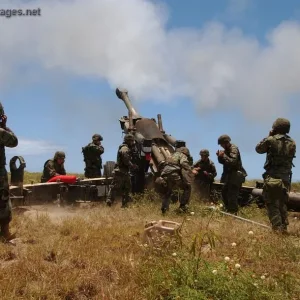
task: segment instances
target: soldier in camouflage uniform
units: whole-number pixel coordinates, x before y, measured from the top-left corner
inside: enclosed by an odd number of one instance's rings
[[[219,163],[223,165],[223,172],[221,178],[221,183],[225,183],[222,190],[222,195],[223,201],[225,208],[229,213],[236,214],[238,213],[238,198],[241,187],[243,182],[245,182],[245,177],[248,175],[242,165],[241,155],[237,146],[231,143],[231,138],[227,135],[223,135],[218,138],[218,144],[225,150],[218,150],[216,154],[218,158]]]
[[[179,211],[186,212],[188,208],[188,205],[191,192],[191,185],[193,178],[193,173],[189,161],[190,152],[186,147],[182,147],[177,149],[172,155],[165,163],[162,168],[161,172],[161,176],[157,178],[155,182],[159,192],[162,196],[162,205],[161,209],[163,214],[169,209],[170,198],[176,189],[181,193]]]
[[[66,175],[66,171],[64,167],[65,155],[65,153],[61,151],[57,151],[55,154],[53,159],[50,159],[45,162],[42,176],[41,179],[41,183],[46,182],[50,179],[55,176],[64,175]]]
[[[4,108],[0,102],[0,164],[0,217],[1,235],[4,239],[8,241],[14,238],[16,236],[10,233],[9,228],[9,224],[12,219],[11,203],[9,195],[9,188],[7,172],[5,167],[6,163],[5,147],[15,148],[18,144],[18,139],[12,131],[7,127],[6,128],[7,117],[4,112]]]
[[[109,189],[108,195],[106,200],[107,206],[111,206],[115,198],[115,194],[117,189],[121,189],[122,193],[122,208],[126,207],[129,200],[129,195],[132,187],[131,182],[130,173],[129,173],[132,168],[134,170],[138,168],[132,161],[132,155],[131,150],[134,146],[134,142],[135,142],[133,134],[126,134],[124,138],[124,142],[119,147],[117,155],[117,162],[113,172],[113,179]]]
[[[92,138],[92,142],[82,148],[82,152],[84,157],[84,161],[86,166],[84,170],[85,170],[85,174],[84,172],[86,178],[94,178],[101,177],[102,161],[101,155],[104,153],[104,147],[100,144],[103,139],[101,135],[99,134],[94,134]]]
[[[209,158],[209,151],[206,149],[202,149],[200,152],[201,159],[196,162],[193,166],[193,169],[197,171],[197,173],[195,176],[195,184],[194,184],[197,192],[199,193],[201,198],[207,200],[210,198],[211,186],[214,181],[214,179],[217,175],[216,167],[215,166],[213,162]]]
[[[290,130],[290,124],[289,120],[283,118],[279,118],[273,123],[273,127],[268,136],[256,145],[256,152],[260,154],[266,153],[266,161],[264,167],[266,171],[263,175],[264,180],[263,195],[267,208],[269,219],[272,225],[273,230],[276,231],[285,233],[289,224],[288,219],[287,207],[288,193],[290,191],[293,162],[296,152],[296,143],[288,134]]]

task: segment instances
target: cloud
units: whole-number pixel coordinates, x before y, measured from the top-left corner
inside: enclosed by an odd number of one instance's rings
[[[35,0],[25,4],[19,1],[1,1],[2,8],[41,8],[41,17],[0,17],[0,81],[3,88],[11,86],[11,82],[36,80],[40,68],[54,74],[60,73],[104,80],[113,88],[117,86],[126,87],[133,99],[145,100],[150,98],[165,102],[180,97],[188,97],[193,100],[198,111],[204,113],[211,110],[235,111],[241,112],[248,118],[257,122],[264,120],[273,120],[275,116],[289,114],[288,97],[300,93],[300,58],[298,51],[300,44],[300,24],[296,22],[283,22],[267,34],[266,44],[261,44],[257,39],[246,36],[237,28],[228,29],[220,23],[209,23],[200,29],[167,29],[168,14],[166,8],[145,0],[90,0],[87,6],[85,1],[78,0],[60,1],[56,0],[50,1]],[[243,11],[249,1],[242,0],[237,8]]]
[[[39,140],[35,140],[20,138],[19,141],[18,146],[14,148],[6,148],[6,154],[11,155],[25,156],[38,155],[49,154],[53,155],[56,151],[60,150],[64,150],[63,146],[56,145],[50,142],[51,141]]]

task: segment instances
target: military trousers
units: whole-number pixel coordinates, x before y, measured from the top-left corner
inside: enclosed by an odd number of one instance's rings
[[[241,184],[232,183],[230,182],[226,182],[223,187],[222,192],[222,197],[223,201],[226,211],[230,213],[235,214],[238,212],[238,198],[241,186]]]
[[[277,179],[270,176],[266,176],[264,180],[263,195],[267,210],[269,219],[272,226],[273,230],[278,231],[284,231],[287,229],[287,225],[289,225],[288,219],[288,215],[287,206],[289,186],[290,186],[289,182],[284,181],[281,179]]]
[[[205,182],[201,180],[195,180],[193,186],[196,194],[199,199],[205,202],[206,202],[210,201],[211,183]]]
[[[122,195],[122,203],[125,204],[129,201],[129,195],[131,191],[131,178],[129,173],[117,172],[114,171],[112,183],[110,184],[108,193],[107,198],[107,202],[113,202],[115,199],[116,192],[121,189]]]
[[[84,174],[86,178],[97,178],[102,176],[101,172],[101,168],[97,167],[87,167],[85,168],[85,172]]]
[[[177,194],[180,203],[180,207],[185,207],[189,202],[190,197],[191,193],[191,185],[183,182],[182,178],[181,177],[177,172],[172,172],[174,173],[167,174],[162,176],[162,177],[165,182],[166,183],[164,188],[161,192],[162,196],[162,210],[164,211],[169,209],[170,199],[172,194]]]
[[[9,196],[9,190],[8,177],[7,172],[5,168],[0,168],[0,223],[1,227],[7,224],[9,224],[12,219],[12,207],[11,202]]]

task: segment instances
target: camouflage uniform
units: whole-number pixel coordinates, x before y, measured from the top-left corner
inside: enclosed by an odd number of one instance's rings
[[[84,157],[84,161],[86,166],[84,170],[85,170],[85,177],[90,178],[94,178],[101,177],[102,161],[101,155],[104,153],[104,148],[101,144],[102,139],[103,140],[102,136],[98,134],[94,134],[92,138],[93,142],[82,148],[82,152]]]
[[[223,155],[220,155],[219,152],[217,154],[219,163],[223,165],[223,172],[221,178],[221,183],[225,183],[222,190],[222,196],[224,205],[226,210],[230,213],[237,214],[238,210],[238,198],[241,187],[243,182],[245,182],[245,178],[247,174],[242,165],[241,155],[237,146],[233,144],[230,144],[231,138],[227,135],[221,135],[218,140],[218,144],[221,145],[228,143],[228,148],[224,148]]]
[[[197,175],[195,175],[195,185],[196,191],[201,195],[199,196],[203,199],[209,200],[210,196],[211,188],[211,186],[214,181],[214,179],[217,175],[217,173],[215,165],[208,157],[209,157],[209,151],[206,149],[202,149],[199,154],[202,156],[206,156],[207,158],[206,160],[202,159],[202,158],[196,162],[193,166],[194,169],[200,168]]]
[[[193,178],[192,172],[188,157],[190,156],[189,151],[186,147],[181,147],[174,152],[171,157],[167,160],[161,171],[161,176],[156,179],[156,185],[160,194],[162,195],[162,205],[161,209],[164,214],[169,208],[170,198],[172,194],[176,190],[182,194],[180,198],[180,205],[179,209],[183,211],[187,211],[187,205],[188,205],[191,192],[191,185]]]
[[[126,206],[129,201],[129,195],[132,187],[130,174],[129,172],[131,168],[137,168],[132,162],[132,156],[131,149],[134,145],[134,137],[131,133],[124,136],[124,143],[120,145],[118,150],[117,157],[117,162],[115,168],[113,172],[113,179],[111,185],[109,186],[109,190],[106,201],[107,205],[111,206],[115,198],[116,191],[121,188],[122,194],[122,207],[126,207]]]
[[[266,153],[266,161],[264,167],[266,171],[263,175],[264,181],[263,193],[265,202],[267,207],[268,215],[273,229],[284,232],[287,230],[288,220],[287,205],[288,197],[288,193],[290,189],[293,162],[296,152],[296,142],[288,135],[290,128],[290,123],[287,119],[279,118],[273,123],[273,130],[269,133],[271,134],[256,145],[256,152],[260,154]]]
[[[53,159],[50,159],[45,162],[43,172],[41,179],[41,183],[46,182],[50,179],[55,176],[62,175],[66,175],[66,171],[64,167],[64,163],[60,164],[58,164],[57,159],[62,158],[60,159],[65,159],[65,153],[61,151],[57,151],[55,154]]]
[[[5,167],[6,163],[5,147],[13,148],[18,145],[18,139],[15,135],[10,129],[6,127],[6,120],[5,123],[1,123],[0,134],[0,217],[1,235],[7,240],[14,238],[14,235],[11,235],[9,231],[9,224],[12,219],[12,215],[11,208],[12,208],[11,203],[9,196],[9,188],[8,177],[7,172]],[[4,110],[2,105],[0,102],[0,117],[2,121],[4,114]]]

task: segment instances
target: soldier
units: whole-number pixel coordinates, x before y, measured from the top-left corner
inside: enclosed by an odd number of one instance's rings
[[[191,155],[189,151],[186,147],[182,147],[177,149],[172,155],[165,163],[162,168],[161,172],[161,176],[157,178],[155,183],[159,189],[159,193],[163,195],[162,204],[161,210],[164,215],[169,208],[170,197],[174,192],[176,190],[183,192],[180,198],[180,202],[179,211],[186,212],[188,209],[188,205],[191,192],[191,185],[193,178],[193,173],[195,173],[191,168],[188,157]]]
[[[132,155],[131,150],[134,146],[134,142],[135,142],[133,134],[126,134],[124,138],[124,142],[119,147],[117,155],[117,162],[113,172],[113,179],[109,189],[108,195],[106,200],[107,206],[111,206],[115,198],[115,194],[117,189],[121,189],[122,193],[122,208],[126,207],[129,200],[129,195],[132,187],[131,185],[130,170],[132,169],[134,170],[138,168],[132,161]]]
[[[263,175],[264,180],[263,193],[264,198],[267,208],[269,219],[272,225],[273,230],[279,232],[286,233],[288,224],[288,215],[287,210],[288,192],[290,191],[293,162],[296,152],[296,143],[288,134],[290,130],[290,124],[289,120],[282,118],[278,118],[273,124],[272,130],[268,133],[270,135],[257,144],[256,148],[256,152],[260,154],[266,153],[266,161],[264,167],[266,171]]]
[[[218,150],[216,154],[218,158],[219,163],[223,165],[223,172],[221,178],[221,183],[225,183],[222,190],[222,196],[224,205],[226,210],[230,213],[237,215],[238,209],[238,198],[241,186],[244,181],[245,183],[245,177],[248,175],[242,165],[241,155],[237,146],[231,143],[231,138],[227,135],[223,135],[218,138],[218,144],[225,150]]]
[[[101,177],[102,161],[101,155],[104,153],[104,147],[100,144],[103,139],[101,135],[99,134],[94,134],[92,137],[92,142],[87,145],[88,146],[82,147],[82,152],[84,157],[84,161],[86,166],[84,170],[85,170],[85,174],[84,172],[86,178],[94,178]]]
[[[4,109],[1,103],[0,104],[0,164],[0,216],[1,236],[7,241],[11,240],[11,239],[15,238],[15,234],[11,234],[9,228],[9,223],[11,222],[12,218],[11,203],[9,195],[9,188],[7,172],[5,167],[6,163],[5,147],[13,148],[18,145],[18,139],[15,135],[6,125],[7,121],[7,117],[5,114]]]
[[[55,154],[53,159],[50,159],[45,162],[43,172],[41,179],[41,183],[46,182],[50,179],[55,176],[64,175],[66,175],[66,171],[64,167],[65,157],[65,153],[61,151],[57,151]]]
[[[196,162],[193,166],[193,169],[198,172],[195,176],[195,186],[197,191],[200,195],[201,198],[207,200],[210,198],[211,186],[214,181],[214,179],[217,175],[216,167],[215,166],[213,162],[209,158],[209,151],[206,149],[202,149],[200,152],[201,159]]]

